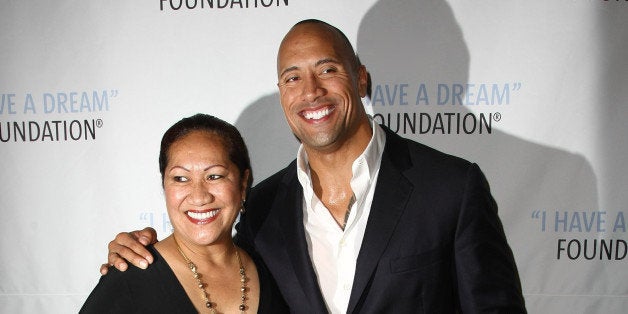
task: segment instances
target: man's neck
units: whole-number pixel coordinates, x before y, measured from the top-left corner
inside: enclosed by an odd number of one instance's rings
[[[323,151],[305,148],[308,158],[313,190],[316,195],[330,212],[338,224],[342,226],[351,203],[351,200],[354,194],[350,184],[353,176],[352,169],[353,162],[364,152],[370,141],[373,133],[370,123],[361,125],[350,139],[344,141],[343,145],[333,150]]]
[[[318,173],[319,177],[328,174],[335,176],[349,169],[349,174],[353,163],[365,150],[372,137],[373,132],[370,120],[366,119],[366,121],[358,126],[351,136],[347,137],[334,146],[322,149],[305,146],[304,147],[308,157],[310,171]]]

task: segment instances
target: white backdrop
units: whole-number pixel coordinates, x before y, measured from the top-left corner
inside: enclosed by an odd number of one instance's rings
[[[197,112],[211,113],[235,124],[243,133],[251,151],[257,183],[293,159],[297,145],[289,132],[278,102],[275,67],[276,50],[283,35],[297,20],[314,17],[335,24],[347,34],[373,77],[373,101],[365,106],[378,120],[404,136],[477,162],[487,174],[518,265],[529,313],[624,313],[628,307],[626,221],[628,198],[628,90],[628,1],[578,0],[573,1],[355,0],[258,0],[18,1],[4,0],[0,10],[0,308],[1,313],[76,313],[99,278],[98,266],[106,260],[106,245],[118,232],[153,226],[162,238],[170,234],[159,178],[157,159],[160,136],[173,122]]]

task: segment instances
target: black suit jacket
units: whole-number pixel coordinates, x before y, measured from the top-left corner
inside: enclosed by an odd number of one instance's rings
[[[370,215],[357,261],[356,271],[347,313],[526,313],[516,266],[497,213],[497,209],[484,176],[476,165],[403,138],[386,129],[386,141]],[[303,222],[303,190],[297,178],[296,160],[288,166],[259,184],[251,191],[247,204],[247,210],[238,226],[238,243],[257,252],[268,266],[293,313],[327,313],[308,251]]]

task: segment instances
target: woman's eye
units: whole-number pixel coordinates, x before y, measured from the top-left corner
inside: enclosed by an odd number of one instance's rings
[[[176,182],[187,182],[188,180],[189,179],[183,176],[174,176],[173,179]]]
[[[221,175],[211,174],[213,175],[209,175],[208,178],[207,176],[208,180],[217,180],[223,178],[223,176]]]

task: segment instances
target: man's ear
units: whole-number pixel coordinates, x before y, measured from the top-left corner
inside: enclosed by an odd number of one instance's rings
[[[363,98],[364,97],[365,97],[367,93],[367,89],[371,82],[370,81],[367,69],[364,65],[360,65],[358,68],[357,82],[358,86],[359,96]]]

